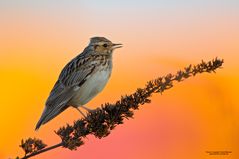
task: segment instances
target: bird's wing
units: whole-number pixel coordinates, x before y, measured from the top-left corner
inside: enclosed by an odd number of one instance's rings
[[[68,63],[63,69],[60,75],[58,80],[54,86],[46,102],[46,104],[47,106],[56,105],[51,103],[58,103],[62,101],[63,100],[59,98],[65,98],[69,91],[74,90],[74,88],[79,87],[91,76],[91,74],[95,69],[96,68],[94,63],[91,64],[90,56],[87,57],[83,56],[78,56]],[[64,94],[63,96],[61,95]]]
[[[97,68],[96,67],[97,64],[92,62],[91,60],[89,61],[85,61],[85,63],[77,67],[72,70],[73,69],[66,69],[60,77],[59,79],[65,87],[79,86],[80,87],[92,74]]]
[[[36,129],[37,129],[43,124],[47,122],[59,114],[67,108],[68,106],[67,104],[74,95],[75,93],[75,88],[80,86],[91,76],[93,71],[98,67],[95,67],[96,63],[90,63],[93,61],[87,57],[83,58],[83,56],[74,59],[65,66],[60,75],[58,80],[54,86],[46,102],[45,110],[44,111],[37,125]]]

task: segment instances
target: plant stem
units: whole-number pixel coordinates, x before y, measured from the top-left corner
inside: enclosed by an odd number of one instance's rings
[[[37,151],[25,156],[22,158],[20,159],[27,159],[34,156],[42,153],[48,151],[59,147],[63,145],[62,141],[61,143],[59,143],[55,145],[45,148],[41,150]]]

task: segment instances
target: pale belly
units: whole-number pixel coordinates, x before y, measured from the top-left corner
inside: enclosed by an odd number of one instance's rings
[[[76,88],[76,93],[72,99],[71,99],[69,103],[71,106],[78,107],[86,104],[87,103],[99,93],[102,91],[109,79],[111,72],[110,70],[102,70],[104,71],[99,71],[97,72],[90,78],[80,87],[77,90]]]

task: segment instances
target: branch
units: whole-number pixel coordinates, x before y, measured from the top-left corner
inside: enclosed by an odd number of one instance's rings
[[[60,143],[46,148],[41,149],[37,151],[35,151],[31,153],[28,155],[26,155],[22,158],[20,159],[27,159],[31,157],[35,156],[41,153],[54,149],[58,147],[62,146],[62,143]]]
[[[29,138],[25,141],[22,140],[22,144],[19,146],[25,151],[25,155],[22,159],[26,159],[39,154],[62,146],[71,150],[75,150],[79,147],[84,144],[83,140],[86,136],[91,134],[98,138],[102,138],[108,136],[110,133],[117,125],[122,124],[124,119],[128,119],[133,117],[134,113],[133,111],[138,109],[140,105],[151,102],[150,98],[153,93],[162,93],[166,90],[172,88],[175,81],[179,82],[183,81],[183,80],[201,73],[207,72],[210,73],[221,67],[224,61],[221,59],[216,58],[206,63],[203,60],[200,64],[194,65],[195,66],[190,65],[183,70],[179,70],[175,75],[169,74],[165,76],[158,78],[154,80],[148,81],[144,88],[138,88],[134,94],[122,96],[120,100],[116,101],[114,104],[106,103],[101,105],[101,108],[98,108],[92,112],[89,112],[86,117],[75,121],[73,125],[68,124],[58,129],[55,133],[61,138],[62,142],[58,144],[48,147],[39,139],[33,139]]]

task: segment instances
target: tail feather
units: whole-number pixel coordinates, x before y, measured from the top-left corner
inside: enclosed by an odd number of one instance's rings
[[[46,106],[37,124],[36,125],[35,130],[38,130],[43,123],[45,117],[46,115],[47,109]]]
[[[66,89],[62,92],[59,94],[53,95],[56,97],[50,96],[46,102],[46,105],[41,117],[36,126],[35,130],[39,129],[41,125],[42,125],[46,123],[58,115],[62,112],[67,108],[70,106],[67,104],[73,96],[75,92],[74,89],[69,88],[67,89]]]
[[[45,108],[43,112],[41,117],[36,125],[35,131],[36,130],[38,130],[39,129],[41,125],[43,125],[49,121],[51,120],[62,112],[67,108],[70,106],[62,106],[61,109],[56,109],[58,110],[54,109],[50,109],[47,107]]]

